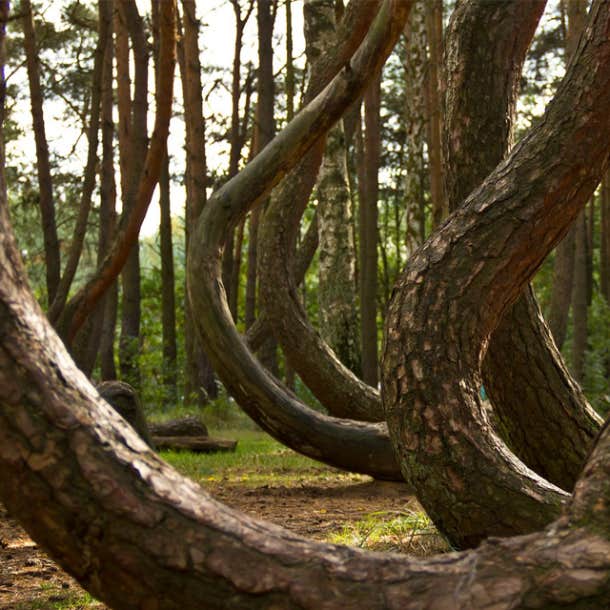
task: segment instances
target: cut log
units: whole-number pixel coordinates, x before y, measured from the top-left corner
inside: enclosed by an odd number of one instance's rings
[[[149,423],[148,427],[152,436],[169,437],[207,437],[209,433],[207,428],[200,419],[195,416],[188,416],[183,418],[175,419],[164,422],[156,423]]]
[[[153,442],[158,450],[186,450],[198,453],[229,452],[234,452],[238,441],[215,439],[205,436],[190,437],[186,436],[153,436]]]

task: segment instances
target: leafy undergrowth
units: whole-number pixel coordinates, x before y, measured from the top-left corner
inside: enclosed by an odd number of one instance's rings
[[[448,546],[436,531],[404,484],[374,481],[369,477],[342,472],[299,455],[281,445],[260,431],[237,429],[211,430],[213,437],[239,440],[235,453],[198,454],[183,452],[163,452],[162,457],[181,472],[197,481],[219,500],[250,515],[284,526],[298,534],[318,540],[380,551],[394,551],[424,556],[448,550]],[[101,610],[105,607],[84,591],[40,550],[6,514],[0,504],[0,609],[5,610]]]

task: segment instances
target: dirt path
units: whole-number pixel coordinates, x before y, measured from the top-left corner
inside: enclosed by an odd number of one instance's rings
[[[345,476],[338,476],[328,480],[302,483],[296,486],[271,485],[249,486],[220,480],[207,485],[209,491],[220,500],[247,513],[286,527],[298,534],[320,540],[334,540],[345,543],[372,548],[399,550],[408,543],[408,551],[422,555],[439,546],[439,540],[427,537],[424,544],[418,544],[413,532],[405,531],[403,536],[390,532],[384,536],[372,537],[371,520],[374,515],[374,522],[392,521],[398,515],[414,514],[419,509],[414,499],[406,493],[406,487],[402,484],[373,481],[362,478],[354,481],[346,480]],[[8,515],[0,503],[0,610],[101,610],[106,607],[88,596],[76,582],[51,561]]]

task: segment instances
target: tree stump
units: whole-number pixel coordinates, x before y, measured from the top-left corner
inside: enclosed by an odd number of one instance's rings
[[[104,381],[97,385],[97,389],[100,394],[136,431],[145,442],[152,448],[154,448],[153,442],[150,434],[141,403],[137,393],[132,386],[124,382],[116,380]]]

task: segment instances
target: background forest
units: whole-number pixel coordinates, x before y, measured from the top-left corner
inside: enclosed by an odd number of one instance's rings
[[[81,368],[96,380],[122,378],[139,389],[148,412],[173,412],[184,405],[207,406],[210,417],[228,418],[234,409],[196,344],[185,296],[185,268],[190,224],[209,194],[244,166],[300,108],[309,75],[308,64],[324,51],[324,32],[333,32],[343,10],[341,1],[310,1],[303,20],[302,2],[233,0],[226,2],[181,2],[179,60],[166,162],[143,229],[117,286],[109,291],[77,337],[72,349]],[[126,2],[108,17],[111,3],[82,1],[49,3],[23,1],[14,3],[8,38],[6,145],[11,218],[34,292],[54,320],[106,255],[120,215],[134,206],[134,186],[141,173],[155,108],[159,2]],[[386,306],[396,280],[410,254],[447,214],[440,135],[444,118],[442,38],[453,3],[431,0],[415,5],[405,34],[391,55],[378,82],[331,133],[313,197],[303,215],[293,273],[299,285],[299,297],[311,322],[345,365],[370,385],[378,386],[378,353]],[[566,239],[547,260],[535,279],[535,290],[545,317],[575,379],[601,415],[610,410],[610,227],[610,183],[605,180]],[[313,405],[317,401],[286,361],[271,332],[258,293],[260,224],[265,205],[250,214],[226,240],[223,272],[229,305],[239,328],[258,346],[260,360]],[[570,31],[578,22],[578,11],[562,0],[549,2],[524,65],[514,140],[538,120],[564,71]],[[199,78],[199,99],[188,96],[186,82]]]

